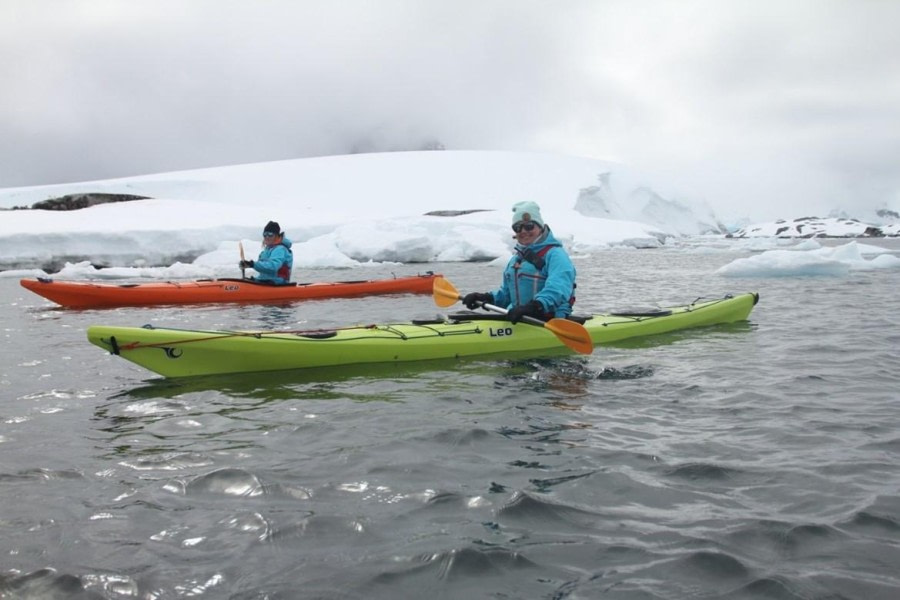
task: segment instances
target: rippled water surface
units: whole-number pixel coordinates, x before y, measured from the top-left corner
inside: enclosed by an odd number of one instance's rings
[[[19,287],[16,280],[0,278],[0,365],[0,596],[78,598],[661,598],[900,599],[900,331],[897,294],[900,271],[854,272],[844,277],[726,279],[713,273],[738,254],[661,250],[604,253],[579,259],[578,311],[675,304],[730,292],[758,291],[762,298],[748,322],[656,337],[595,351],[591,357],[456,362],[166,381],[86,343],[85,328],[92,323],[210,328],[281,328],[409,320],[441,313],[428,295],[308,302],[284,306],[236,306],[75,311],[59,309]],[[486,265],[419,265],[442,272],[463,291],[489,289],[499,278],[499,268]],[[318,271],[314,279],[358,279],[360,271]],[[392,268],[373,268],[363,276],[389,276]],[[416,267],[393,267],[405,275]]]

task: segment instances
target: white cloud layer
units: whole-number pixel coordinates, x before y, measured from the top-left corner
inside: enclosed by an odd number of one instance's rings
[[[124,0],[8,0],[0,4],[0,187],[89,180],[220,165],[376,150],[415,149],[438,141],[450,149],[526,150],[613,159],[662,176],[708,202],[721,214],[747,214],[756,219],[783,217],[785,205],[796,215],[823,213],[852,204],[869,208],[900,201],[900,127],[900,36],[896,35],[900,3],[846,0],[763,1],[750,3],[698,0],[650,2],[571,0],[561,3],[515,0],[436,2],[404,0],[321,2],[218,0],[135,2]]]

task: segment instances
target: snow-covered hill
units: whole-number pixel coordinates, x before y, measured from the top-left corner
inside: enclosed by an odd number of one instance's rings
[[[352,155],[270,162],[60,185],[0,189],[0,207],[29,206],[40,201],[73,194],[112,194],[148,197],[142,200],[96,205],[77,210],[0,210],[0,270],[43,269],[49,273],[79,261],[113,267],[144,267],[189,264],[194,269],[176,270],[173,276],[223,275],[224,268],[232,269],[239,241],[250,247],[258,243],[261,229],[268,220],[278,220],[294,243],[295,264],[302,268],[358,266],[372,262],[490,261],[508,256],[512,246],[510,207],[520,199],[539,202],[545,220],[571,251],[582,254],[617,246],[656,248],[680,237],[704,234],[725,235],[726,228],[706,204],[679,196],[666,187],[620,164],[592,159],[535,153],[431,151]],[[746,226],[733,234],[738,237],[862,236],[875,234],[870,224],[835,217]],[[885,235],[897,235],[896,224],[880,228]]]
[[[623,166],[599,160],[545,154],[480,152],[412,152],[326,157],[233,166],[90,182],[0,190],[0,207],[27,206],[49,198],[78,193],[125,194],[152,198],[66,211],[22,210],[0,212],[0,269],[30,267],[82,259],[109,265],[159,264],[196,257],[216,249],[221,242],[258,239],[261,227],[270,219],[278,220],[294,242],[299,264],[314,266],[350,266],[371,260],[404,262],[488,260],[509,254],[511,204],[524,199],[537,201],[553,230],[572,250],[584,252],[613,245],[657,247],[673,236],[707,231],[712,217],[695,218],[692,210]],[[597,207],[598,200],[615,209],[605,213]],[[593,189],[600,180],[602,191]]]

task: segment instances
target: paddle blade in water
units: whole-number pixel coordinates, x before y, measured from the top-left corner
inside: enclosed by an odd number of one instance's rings
[[[440,307],[449,307],[456,303],[461,297],[457,289],[448,281],[442,277],[436,277],[433,283],[433,297],[436,304]]]
[[[588,332],[584,326],[576,322],[560,318],[554,318],[544,324],[544,327],[554,333],[560,341],[570,348],[579,353],[584,354],[591,354],[593,350],[593,343]]]

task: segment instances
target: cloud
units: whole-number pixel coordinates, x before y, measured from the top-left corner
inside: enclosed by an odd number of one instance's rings
[[[821,212],[837,205],[900,203],[900,174],[892,159],[900,148],[900,65],[900,40],[891,29],[900,18],[900,3],[839,1],[728,3],[702,0],[680,2],[570,1],[561,4],[516,0],[437,2],[395,0],[319,3],[237,0],[174,2],[12,0],[3,4],[0,35],[0,187],[115,177],[190,168],[363,151],[414,149],[438,140],[449,149],[537,150],[615,159],[681,183],[686,193],[699,194],[718,209],[741,210],[750,205],[764,217],[787,206]]]

